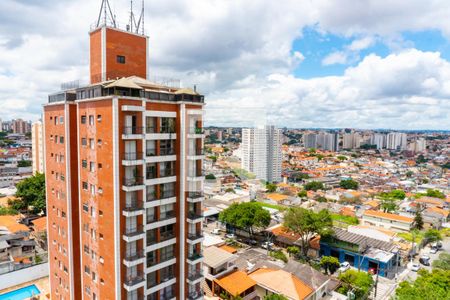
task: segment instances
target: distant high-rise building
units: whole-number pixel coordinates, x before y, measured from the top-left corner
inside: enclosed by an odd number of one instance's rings
[[[386,148],[392,150],[406,150],[408,145],[407,144],[407,134],[405,133],[396,132],[392,132],[387,135],[386,146]]]
[[[3,123],[1,118],[0,120],[0,132],[4,131],[3,130]]]
[[[345,133],[343,136],[343,148],[346,149],[355,149],[360,147],[362,138],[361,139],[361,135],[358,133],[352,132],[354,133]]]
[[[409,150],[415,152],[422,152],[426,150],[426,141],[424,138],[420,138],[413,141],[409,144]]]
[[[382,134],[377,133],[373,134],[370,140],[370,144],[372,145],[376,145],[377,150],[378,149],[382,149],[386,147],[386,134]]]
[[[203,275],[202,258],[203,144],[203,113],[204,97],[192,89],[161,85],[147,80],[148,36],[102,24],[90,32],[90,84],[50,95],[48,104],[44,106],[44,130],[50,277],[50,299],[124,299],[128,300],[149,299],[201,299]]]
[[[317,148],[320,149],[330,151],[337,151],[339,148],[339,134],[336,133],[332,133],[322,132],[317,135]]]
[[[31,133],[32,139],[32,163],[33,175],[37,172],[44,173],[44,151],[43,130],[43,126],[41,121],[37,121],[32,124],[32,129]]]
[[[304,147],[309,149],[312,148],[316,148],[317,146],[317,134],[313,133],[306,133],[308,134],[304,134],[303,137]]]
[[[282,131],[272,126],[266,126],[263,128],[247,128],[242,130],[242,168],[250,172],[255,174],[257,178],[270,182],[281,182],[282,146]]]
[[[21,119],[16,119],[12,121],[12,125],[13,133],[18,134],[25,134],[30,132],[31,130],[31,125],[27,122]]]

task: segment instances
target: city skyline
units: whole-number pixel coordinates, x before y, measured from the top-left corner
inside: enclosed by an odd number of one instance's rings
[[[266,109],[270,120],[279,127],[311,128],[354,127],[365,129],[384,128],[408,130],[423,129],[438,130],[450,128],[449,113],[449,26],[446,22],[450,10],[446,1],[436,2],[434,6],[418,1],[408,2],[407,9],[400,3],[394,5],[378,1],[368,1],[347,11],[348,1],[331,3],[319,2],[313,3],[290,1],[284,5],[257,3],[243,7],[243,1],[230,4],[220,2],[210,3],[204,1],[159,3],[146,0],[146,32],[151,38],[150,77],[155,74],[182,79],[183,84],[191,87],[195,84],[208,99],[205,118],[206,125],[241,125],[246,118],[244,111]],[[4,1],[0,26],[0,48],[4,54],[0,60],[0,72],[3,108],[0,118],[12,117],[36,120],[40,117],[41,105],[47,101],[47,94],[59,89],[60,82],[88,78],[87,61],[88,46],[84,35],[97,16],[99,1],[67,1],[63,3],[49,0],[38,4],[12,1]],[[127,22],[129,1],[111,1],[120,26]],[[75,18],[70,12],[81,9],[85,12]],[[28,18],[10,18],[19,14],[27,14]],[[241,109],[230,111],[230,103]],[[410,18],[421,21],[411,23]]]

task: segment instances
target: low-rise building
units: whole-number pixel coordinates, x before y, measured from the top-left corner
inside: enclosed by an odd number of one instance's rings
[[[413,218],[398,215],[374,210],[366,210],[362,216],[362,225],[366,225],[379,227],[389,229],[396,231],[402,231],[406,232],[411,230],[414,221]]]

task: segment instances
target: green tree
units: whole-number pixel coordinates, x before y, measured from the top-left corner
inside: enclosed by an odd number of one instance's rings
[[[227,188],[226,190],[225,188],[225,193],[236,193],[236,191],[232,188]]]
[[[300,249],[296,246],[288,246],[286,249],[289,255],[297,256],[300,252]]]
[[[418,203],[417,208],[415,213],[414,222],[414,228],[418,230],[422,230],[424,225],[424,223],[421,210],[421,205],[419,204]]]
[[[205,177],[205,179],[210,180],[215,180],[216,178],[214,174],[210,173],[211,174],[207,174]]]
[[[348,158],[346,156],[340,155],[336,157],[338,158],[337,159],[341,161],[347,160]]]
[[[256,228],[261,229],[266,228],[270,223],[270,213],[262,207],[262,206],[255,202],[245,202],[243,203],[234,203],[226,209],[222,211],[219,215],[219,219],[220,221],[240,229],[245,230],[252,236]]]
[[[309,153],[313,154],[316,153],[316,149],[314,148],[310,148],[309,151]]]
[[[410,176],[411,178],[414,173],[411,171],[407,171],[405,175],[409,178]]]
[[[387,193],[381,193],[380,196],[383,199],[391,199],[402,200],[406,197],[406,193],[403,190],[395,189]]]
[[[426,196],[439,198],[441,199],[445,199],[445,194],[439,191],[440,190],[428,189],[426,193]]]
[[[32,161],[28,160],[19,160],[17,166],[20,167],[30,167],[32,165]]]
[[[397,200],[392,198],[381,199],[381,207],[384,212],[389,212],[396,211],[398,207],[397,202]]]
[[[19,210],[27,209],[28,207],[32,207],[32,212],[37,213],[41,212],[46,210],[45,184],[45,178],[44,174],[37,173],[31,177],[25,179],[18,183],[16,187],[17,187],[16,197],[20,199],[14,202],[13,208]]]
[[[339,184],[341,188],[348,189],[357,190],[359,185],[358,182],[355,181],[351,179],[347,179],[345,180],[341,180]]]
[[[308,191],[311,190],[315,191],[324,189],[324,186],[322,182],[312,181],[305,184],[304,189]]]
[[[348,291],[352,290],[355,295],[355,299],[363,299],[369,292],[374,282],[374,281],[371,275],[365,272],[350,269],[343,273],[338,276],[338,278],[341,282],[341,286],[338,290],[339,293],[346,295]]]
[[[271,183],[267,183],[266,186],[267,191],[271,193],[275,192],[277,188],[276,184]]]
[[[429,243],[433,243],[439,241],[443,240],[442,239],[441,232],[440,234],[439,230],[434,229],[430,229],[425,232],[424,237],[427,241]]]
[[[305,190],[300,190],[302,191],[298,192],[297,196],[301,198],[306,198],[307,196],[307,191]]]
[[[321,260],[320,261],[320,265],[325,271],[327,275],[330,274],[332,274],[339,268],[340,264],[338,259],[334,257],[330,256],[322,256]]]
[[[332,234],[332,221],[330,213],[326,210],[322,210],[316,214],[314,211],[309,210],[299,207],[292,207],[285,212],[284,219],[284,226],[293,232],[300,235],[301,251],[302,249],[303,256],[307,256],[308,251],[310,247],[309,243],[311,238],[316,234],[318,234],[322,236]]]
[[[434,269],[439,269],[443,270],[450,271],[450,253],[449,253],[444,252],[439,254],[439,258],[438,259],[433,261],[432,265]]]
[[[285,296],[277,294],[273,294],[269,295],[266,295],[264,298],[264,300],[287,300],[289,299],[285,297]]]
[[[396,291],[396,299],[401,300],[422,300],[435,299],[450,300],[450,271],[434,269],[431,273],[424,269],[419,270],[417,279],[413,282],[409,281],[402,281]]]

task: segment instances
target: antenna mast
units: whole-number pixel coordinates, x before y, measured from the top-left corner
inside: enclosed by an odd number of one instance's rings
[[[142,6],[139,18],[136,22],[136,16],[134,15],[133,8],[133,0],[130,0],[131,4],[130,18],[130,22],[129,27],[130,31],[135,33],[144,35],[144,17],[145,12],[144,5],[145,0],[142,0]],[[134,29],[133,31],[133,27],[134,25]]]
[[[104,25],[108,25],[108,17],[110,20],[110,25],[114,27],[114,28],[117,27],[115,16],[112,12],[109,0],[102,0],[102,2],[99,13],[96,27],[100,27],[100,25]],[[103,20],[103,24],[101,22],[102,18]]]

